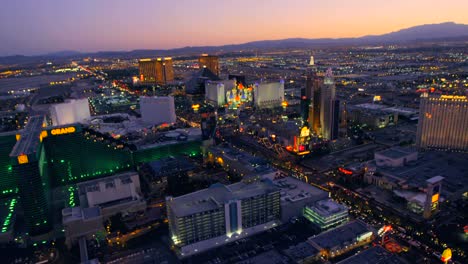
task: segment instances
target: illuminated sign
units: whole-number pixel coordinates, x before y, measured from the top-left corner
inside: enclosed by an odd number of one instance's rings
[[[440,99],[452,99],[465,100],[468,98],[465,96],[449,95],[441,95]]]
[[[19,164],[25,164],[29,162],[28,159],[27,155],[23,154],[21,156],[20,154],[17,158]]]
[[[300,136],[301,137],[308,137],[310,134],[310,130],[305,126],[301,129]]]
[[[52,135],[60,135],[73,133],[77,130],[76,129],[75,127],[63,127],[65,128],[61,128],[53,129],[50,131]]]
[[[47,130],[46,132],[45,130],[41,132],[40,137],[40,142],[42,142],[43,138],[47,137],[48,135]]]
[[[20,140],[21,136],[20,134],[16,134],[16,139],[17,141]]]
[[[439,194],[434,194],[432,197],[432,203],[438,202],[439,198]]]
[[[450,248],[446,248],[448,249],[445,249],[443,253],[442,252],[441,260],[446,263],[452,258],[452,252]]]
[[[360,242],[364,240],[366,240],[372,237],[373,233],[371,232],[367,232],[363,234],[362,234],[357,237],[357,241]]]
[[[340,167],[339,169],[338,167],[338,170],[346,175],[351,175],[354,173],[352,171],[345,169]]]

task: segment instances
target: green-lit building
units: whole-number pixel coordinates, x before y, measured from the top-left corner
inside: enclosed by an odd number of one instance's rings
[[[50,196],[47,166],[44,149],[41,138],[43,137],[42,131],[46,119],[42,116],[36,116],[30,118],[25,128],[21,133],[19,138],[10,154],[13,177],[16,181],[20,197],[20,203],[23,208],[26,228],[31,236],[43,234],[52,230],[50,203]]]
[[[134,164],[132,158],[132,154],[129,149],[105,139],[101,136],[85,130],[79,125],[74,125],[75,132],[71,133],[52,135],[50,134],[54,129],[48,131],[48,136],[43,140],[46,153],[51,183],[55,186],[66,185],[99,177],[112,174],[132,168]]]
[[[327,199],[318,201],[311,205],[304,207],[303,212],[303,216],[318,227],[321,231],[327,230],[345,223],[348,221],[348,209],[345,205],[337,203],[331,199]]]
[[[0,134],[0,197],[8,197],[13,195],[17,193],[17,184],[13,175],[13,169],[11,160],[9,156],[10,153],[16,143],[16,139],[15,137],[16,133],[7,132]]]
[[[0,134],[0,197],[17,197],[24,211],[26,225],[31,235],[42,234],[51,230],[50,189],[60,186],[64,186],[129,170],[135,169],[139,164],[164,158],[169,156],[186,155],[194,156],[200,154],[201,139],[171,142],[141,147],[136,150],[132,150],[125,144],[83,127],[79,124],[55,127],[46,127],[43,116],[30,117],[26,128],[18,133],[6,133]]]

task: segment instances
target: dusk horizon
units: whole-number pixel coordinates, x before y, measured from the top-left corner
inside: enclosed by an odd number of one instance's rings
[[[207,47],[219,47],[233,45],[239,45],[256,42],[267,41],[275,41],[300,39],[307,40],[317,40],[328,39],[332,40],[357,39],[366,37],[386,35],[387,34],[399,32],[399,31],[413,28],[422,26],[441,25],[448,24],[457,25],[468,26],[468,24],[458,23],[454,21],[445,21],[447,22],[434,23],[430,23],[426,24],[416,25],[378,34],[367,34],[359,36],[349,37],[350,36],[332,37],[324,37],[316,38],[312,37],[310,38],[301,36],[284,38],[270,39],[264,39],[248,40],[242,41],[235,43],[222,43],[207,45],[184,45],[172,47],[164,48],[153,47],[125,49],[116,49],[86,50],[66,49],[52,50],[52,51],[34,54],[12,54],[4,55],[0,54],[0,57],[17,56],[40,56],[53,55],[57,53],[70,53],[75,52],[79,54],[83,54],[105,52],[127,52],[143,50],[163,50],[168,51],[178,49],[186,48]]]
[[[0,16],[0,239],[2,263],[171,264],[295,264],[299,263],[322,264],[455,264],[468,263],[468,25],[467,0],[235,0],[39,0],[3,1]]]
[[[390,3],[377,3],[373,1],[363,0],[350,3],[321,2],[297,0],[289,2],[285,11],[283,1],[256,1],[252,3],[244,1],[218,4],[210,0],[200,1],[196,4],[182,0],[177,4],[164,1],[155,3],[144,1],[129,2],[119,1],[93,3],[89,1],[82,1],[78,4],[57,2],[53,0],[43,1],[39,4],[30,0],[22,0],[9,3],[0,11],[1,23],[0,32],[4,37],[4,42],[0,50],[0,56],[17,55],[38,55],[67,50],[79,51],[85,53],[101,51],[122,51],[148,49],[171,49],[192,46],[217,46],[265,40],[296,38],[318,39],[323,38],[354,38],[363,36],[384,34],[415,26],[451,22],[467,25],[468,20],[460,7],[467,6],[466,2],[457,0],[446,1],[442,4],[437,1],[413,1],[408,4],[401,0]]]

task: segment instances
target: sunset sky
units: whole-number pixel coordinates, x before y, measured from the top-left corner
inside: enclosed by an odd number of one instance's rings
[[[457,23],[468,24],[468,0],[291,0],[91,0],[11,0],[2,1],[0,11],[0,56],[18,54],[32,55],[65,50],[88,52],[107,50],[161,49],[189,46],[235,44],[258,40],[298,37],[308,38],[341,37],[355,37],[372,34],[382,34],[417,25],[452,21]]]

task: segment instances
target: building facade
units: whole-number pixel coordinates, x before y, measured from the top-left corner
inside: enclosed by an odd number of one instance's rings
[[[200,69],[201,68],[206,68],[216,75],[219,76],[220,72],[219,63],[219,57],[217,56],[205,54],[202,54],[198,60]]]
[[[88,99],[78,99],[76,100],[69,100],[64,103],[52,105],[50,108],[50,115],[54,126],[63,125],[70,124],[84,121],[85,119],[90,118],[90,112],[89,103]]]
[[[166,58],[148,59],[139,59],[139,68],[140,82],[143,84],[165,84],[174,80],[174,73],[172,59],[173,58],[167,57]]]
[[[435,149],[459,151],[468,151],[468,99],[466,96],[444,95],[429,95],[425,93],[421,95],[419,118],[417,134],[416,139],[416,143],[419,148],[426,149]]]
[[[251,183],[240,182],[230,185],[215,184],[206,189],[178,197],[167,197],[166,201],[170,232],[173,244],[177,247],[178,255],[183,258],[233,241],[271,228],[279,224],[280,214],[280,191],[269,181],[258,181]]]
[[[320,96],[320,116],[321,134],[324,139],[330,140],[334,140],[338,138],[339,111],[339,100],[336,100],[336,90],[334,80],[330,67],[326,72],[323,84],[321,87]]]
[[[256,107],[261,108],[268,108],[281,107],[282,102],[283,102],[285,97],[284,92],[284,80],[280,80],[279,82],[266,82],[256,83],[254,86],[254,103]]]
[[[155,125],[159,125],[165,123],[171,124],[176,122],[175,105],[174,101],[174,97],[170,96],[165,97],[140,97],[140,108],[143,121],[147,123]]]
[[[347,222],[349,218],[348,215],[348,208],[341,204],[337,203],[330,199],[324,199],[326,200],[321,200],[311,205],[304,207],[303,214],[304,217],[313,223],[321,230],[327,230]]]
[[[50,196],[44,148],[42,142],[42,130],[45,125],[45,118],[42,116],[35,116],[29,118],[28,124],[20,135],[10,155],[12,162],[12,168],[13,174],[17,181],[20,197],[21,195],[21,205],[24,211],[25,224],[26,228],[31,236],[42,235],[52,230],[50,206]]]
[[[321,100],[321,86],[323,85],[323,81],[314,74],[307,77],[306,84],[306,97],[308,97],[310,101],[309,108],[309,112],[308,119],[311,130],[318,136],[321,132],[320,118]]]

